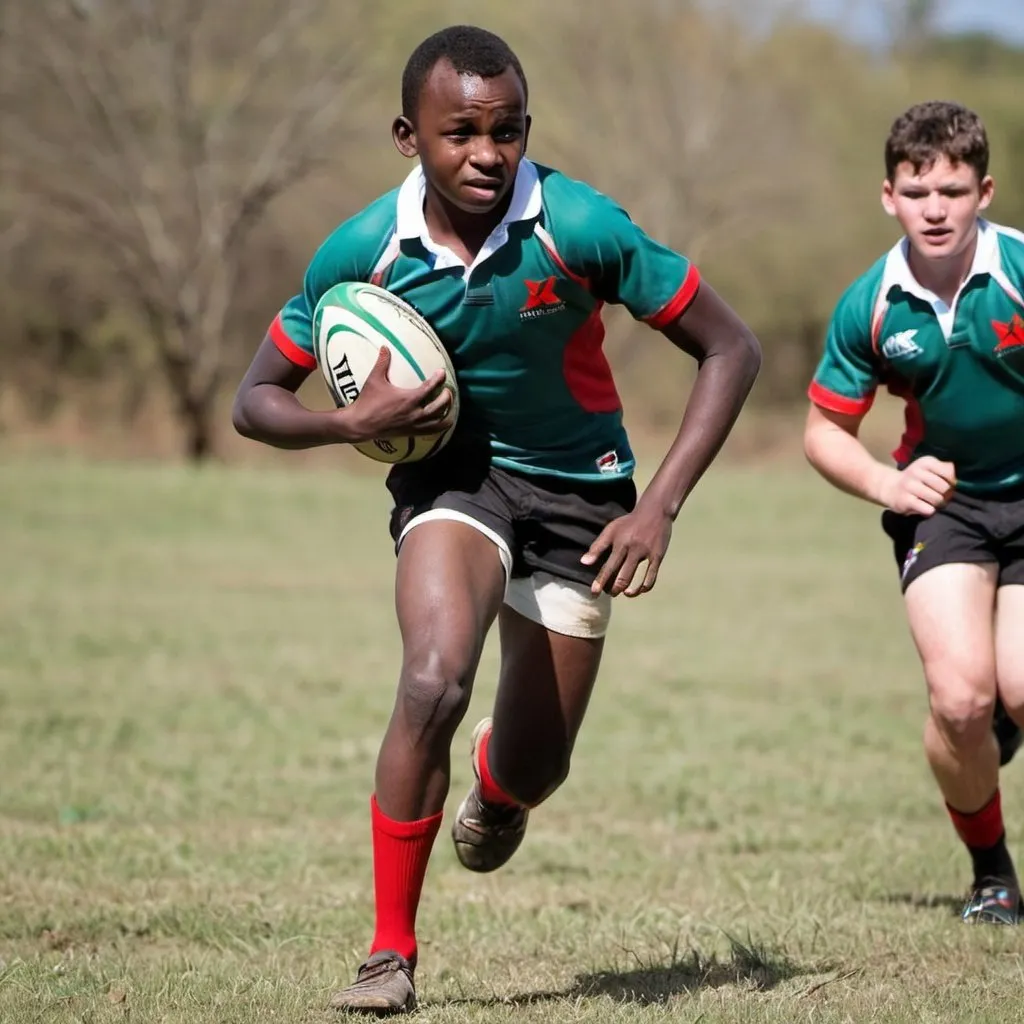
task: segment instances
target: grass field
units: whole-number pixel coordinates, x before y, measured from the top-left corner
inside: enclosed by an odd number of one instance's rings
[[[0,474],[0,1022],[322,1022],[334,1019],[325,1002],[361,961],[371,929],[368,799],[377,744],[389,712],[398,661],[384,490],[376,477],[263,469],[210,469],[7,458]],[[653,595],[618,607],[603,674],[567,785],[533,817],[525,846],[504,871],[480,878],[462,871],[442,831],[420,915],[423,1022],[927,1022],[1024,1020],[1024,963],[1019,932],[964,928],[954,915],[968,873],[919,750],[924,698],[877,515],[794,467],[769,471],[717,466],[680,517],[668,563]],[[495,651],[490,648],[459,739],[451,812],[468,781],[467,736],[493,695]],[[1024,834],[1024,792],[1014,763],[1004,798],[1013,844]]]

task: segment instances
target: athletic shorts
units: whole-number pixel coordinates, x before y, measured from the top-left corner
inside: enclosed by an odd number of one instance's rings
[[[579,560],[608,523],[635,508],[637,491],[632,480],[582,482],[556,477],[511,472],[491,464],[488,452],[470,453],[452,448],[422,462],[395,466],[389,474],[387,485],[394,500],[390,529],[397,551],[410,531],[424,522],[441,519],[464,522],[494,541],[506,573],[505,603],[515,611],[557,633],[593,639],[606,635],[611,612],[611,596],[605,593],[594,596],[589,589],[601,565],[585,566]]]
[[[956,491],[948,504],[930,516],[902,515],[887,509],[882,515],[882,526],[892,541],[903,592],[916,579],[931,568],[952,563],[996,564],[999,570],[998,585],[1024,584],[1024,487],[996,497],[975,497]]]

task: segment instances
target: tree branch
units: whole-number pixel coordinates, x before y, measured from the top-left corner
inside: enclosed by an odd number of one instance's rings
[[[154,264],[162,268],[174,266],[175,248],[169,237],[159,207],[148,184],[154,175],[126,108],[119,84],[101,60],[95,59],[95,52],[83,47],[84,52],[76,52],[57,30],[40,43],[40,53],[46,57],[46,66],[54,75],[65,97],[72,102],[83,121],[99,129],[116,163],[125,169],[118,181],[125,202],[147,241]],[[83,107],[79,98],[82,94],[89,104]]]

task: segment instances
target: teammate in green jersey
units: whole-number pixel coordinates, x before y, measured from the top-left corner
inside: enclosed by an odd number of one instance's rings
[[[957,831],[974,864],[972,890],[963,912],[964,921],[1017,924],[1021,908],[1020,884],[1005,841],[998,772],[1019,746],[1024,717],[1024,448],[1024,235],[980,218],[994,192],[986,131],[976,114],[954,103],[930,102],[914,106],[895,121],[886,144],[882,203],[906,236],[845,292],[835,311],[822,358],[809,392],[812,403],[805,431],[805,450],[813,466],[836,487],[884,507],[882,523],[893,543],[911,631],[924,668],[930,703],[924,738],[927,757]],[[906,432],[890,466],[873,459],[857,436],[880,383],[906,400]]]
[[[419,163],[405,183],[338,228],[312,260],[301,292],[284,306],[239,387],[233,419],[241,433],[274,446],[296,448],[440,430],[449,412],[433,378],[412,391],[390,386],[383,357],[352,406],[329,412],[308,411],[294,393],[315,365],[309,319],[321,294],[340,280],[376,281],[412,303],[430,319],[454,361],[463,409],[453,441],[433,459],[393,468],[387,482],[395,502],[390,528],[397,550],[396,606],[404,650],[396,704],[380,750],[371,805],[376,931],[355,982],[331,1001],[338,1008],[382,1014],[404,1012],[415,1006],[416,910],[449,785],[451,741],[465,712],[486,633],[497,618],[503,659],[493,716],[476,727],[472,754],[476,782],[456,813],[452,831],[459,859],[473,871],[493,871],[510,857],[524,837],[528,812],[550,796],[568,774],[570,756],[598,670],[613,595],[639,596],[653,588],[680,507],[725,440],[757,373],[761,354],[755,337],[686,259],[649,239],[611,200],[589,187],[524,159],[529,127],[526,80],[518,60],[502,39],[480,29],[460,26],[432,35],[413,52],[402,77],[402,113],[392,125],[396,148]],[[633,457],[622,428],[620,404],[602,348],[601,307],[620,302],[700,363],[677,437],[639,501],[632,481]]]

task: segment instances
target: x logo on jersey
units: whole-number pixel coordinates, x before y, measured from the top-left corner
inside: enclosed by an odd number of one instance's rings
[[[1009,349],[1024,346],[1024,320],[1020,315],[1015,313],[1011,320],[1007,323],[992,320],[992,325],[999,340],[995,350],[997,353]]]
[[[541,307],[559,305],[562,301],[555,291],[556,277],[553,276],[541,281],[524,280],[528,293],[527,300],[521,310],[529,310]]]

